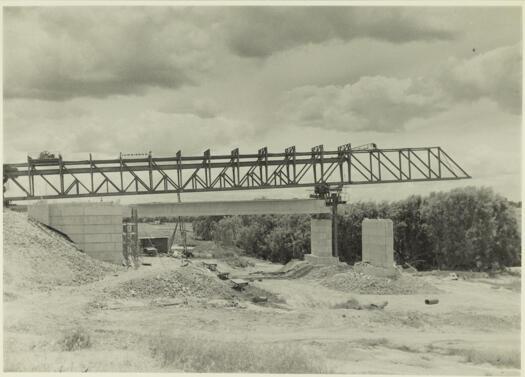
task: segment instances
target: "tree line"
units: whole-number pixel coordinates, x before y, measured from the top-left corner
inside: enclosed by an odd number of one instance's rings
[[[488,270],[521,264],[521,237],[518,225],[519,207],[487,188],[466,187],[445,192],[437,192],[424,197],[415,195],[403,200],[390,202],[359,202],[340,206],[338,220],[338,253],[341,260],[352,264],[361,260],[361,224],[364,218],[391,218],[394,225],[394,256],[397,264],[409,264],[419,269]],[[302,259],[304,255],[310,252],[310,215],[259,215],[255,216],[227,216],[201,217],[193,220],[194,234],[203,239],[241,248],[249,255],[274,262],[286,263],[292,259]]]

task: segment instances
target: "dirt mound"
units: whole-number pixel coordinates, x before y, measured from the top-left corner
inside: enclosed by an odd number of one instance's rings
[[[121,298],[148,298],[152,299],[161,297],[180,298],[188,297],[201,298],[223,298],[227,299],[234,298],[234,292],[231,287],[231,283],[219,279],[214,275],[209,272],[194,266],[188,266],[180,269],[161,273],[155,276],[149,276],[128,280],[109,292],[109,296]]]
[[[28,220],[26,213],[19,213],[4,209],[3,218],[4,280],[4,289],[8,297],[17,296],[19,289],[44,290],[50,290],[57,286],[64,286],[79,285],[95,281],[100,279],[110,272],[116,271],[119,267],[111,264],[96,260],[80,251],[75,245],[68,241],[64,237],[40,224]]]
[[[353,292],[361,294],[390,295],[404,295],[430,293],[437,293],[441,292],[437,288],[422,280],[414,277],[402,275],[396,278],[380,277],[366,274],[350,270],[350,271],[333,275],[322,280],[321,284],[329,288],[347,292]]]
[[[326,287],[345,292],[351,292],[359,294],[394,295],[402,295],[430,293],[439,293],[439,290],[422,279],[397,272],[393,277],[376,276],[373,266],[368,267],[363,264],[352,266],[342,264],[330,266],[313,268],[305,278],[316,280]]]
[[[292,279],[300,278],[310,273],[315,267],[307,262],[303,261],[292,260],[281,268],[277,273],[282,274],[282,277]]]
[[[352,267],[341,262],[340,264],[328,266],[315,266],[307,276],[307,278],[319,280],[327,278],[335,275],[341,273],[347,272],[352,270]]]

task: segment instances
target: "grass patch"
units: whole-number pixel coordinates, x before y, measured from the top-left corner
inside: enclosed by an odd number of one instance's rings
[[[89,335],[86,330],[81,327],[76,327],[65,332],[59,342],[60,347],[64,351],[74,351],[83,349],[91,347],[91,340]]]
[[[332,309],[345,309],[366,310],[370,310],[383,309],[388,305],[388,301],[384,301],[380,303],[376,304],[374,303],[362,305],[359,302],[359,301],[354,298],[351,298],[346,301],[341,303],[339,303],[332,305]]]
[[[268,301],[264,302],[259,302],[258,305],[268,306],[269,305],[271,306],[275,304],[280,308],[280,304],[286,304],[286,300],[279,296],[273,293],[258,287],[252,284],[250,284],[243,290],[242,295],[248,300],[254,302],[254,298],[259,297],[266,297]]]
[[[183,336],[175,338],[160,335],[150,343],[152,355],[160,361],[163,367],[172,368],[176,371],[193,372],[236,373],[240,372],[257,373],[329,373],[321,359],[313,356],[302,348],[297,346],[284,346],[241,342],[230,342],[214,341],[207,339],[201,339],[191,336]]]
[[[223,260],[230,266],[236,268],[241,268],[252,267],[256,265],[248,259],[237,255],[227,257]]]
[[[369,348],[382,347],[400,351],[405,352],[415,353],[419,353],[419,351],[415,349],[405,345],[397,344],[393,343],[386,338],[382,337],[383,338],[362,338],[355,341],[353,343],[358,345],[363,348]]]
[[[521,368],[521,356],[519,350],[490,350],[468,349],[458,350],[457,355],[461,355],[465,357],[465,361],[476,364],[481,364],[486,363],[500,367]]]
[[[369,347],[371,348],[381,346],[385,346],[385,347],[390,344],[389,340],[385,338],[363,338],[358,340],[354,342],[363,347]]]
[[[362,308],[359,302],[359,301],[354,298],[351,298],[346,301],[341,303],[334,304],[332,307],[334,309],[352,309],[361,310]]]
[[[429,343],[426,347],[426,353],[435,353],[443,355],[464,357],[464,361],[467,362],[477,364],[482,364],[487,363],[497,367],[521,368],[521,355],[520,350],[483,349],[475,349],[473,348],[465,349],[441,347],[437,347]]]

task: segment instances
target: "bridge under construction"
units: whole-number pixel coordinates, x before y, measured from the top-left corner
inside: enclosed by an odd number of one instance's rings
[[[137,157],[127,157],[121,154],[118,159],[93,159],[90,154],[88,160],[64,160],[61,155],[35,159],[28,157],[26,162],[4,164],[4,201],[10,201],[157,194],[224,191],[303,187],[316,187],[320,185],[345,185],[437,181],[466,179],[471,177],[440,147],[380,149],[374,144],[356,147],[346,143],[335,150],[324,150],[323,144],[313,147],[310,151],[300,152],[293,146],[280,153],[269,153],[266,147],[259,149],[256,154],[240,154],[237,148],[228,155],[212,155],[209,149],[200,156],[183,156],[179,150],[174,157],[154,157],[151,153]]]

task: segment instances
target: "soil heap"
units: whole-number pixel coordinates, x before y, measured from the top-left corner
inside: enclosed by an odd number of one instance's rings
[[[172,271],[159,273],[155,276],[149,276],[132,279],[124,282],[115,289],[109,292],[110,296],[118,298],[148,298],[152,299],[157,298],[183,298],[187,297],[204,298],[219,298],[230,299],[234,297],[234,293],[229,282],[225,281],[219,279],[208,271],[191,265]]]
[[[292,261],[284,267],[286,272],[284,276],[290,278],[295,278],[304,276],[304,278],[317,281],[322,285],[335,290],[360,294],[389,295],[402,295],[419,294],[440,293],[438,289],[419,277],[411,276],[405,273],[398,272],[395,277],[384,277],[374,275],[373,267],[367,268],[367,264],[361,264],[354,266],[347,265],[343,263],[330,266],[314,266],[310,265],[306,262],[300,262]]]
[[[21,289],[47,291],[59,286],[72,286],[84,284],[99,280],[109,273],[114,272],[120,268],[118,266],[97,260],[85,254],[60,234],[36,222],[27,219],[27,213],[18,213],[4,208],[3,219],[4,281],[4,296],[8,298],[16,296]]]

